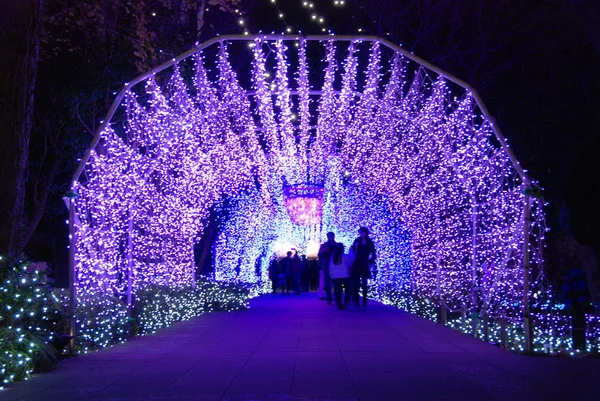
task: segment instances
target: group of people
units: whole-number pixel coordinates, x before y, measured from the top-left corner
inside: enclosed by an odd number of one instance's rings
[[[362,306],[366,308],[368,291],[368,281],[371,277],[371,268],[374,264],[376,255],[374,243],[369,236],[369,229],[361,226],[358,236],[346,252],[344,244],[335,241],[335,234],[331,232],[327,233],[327,241],[321,244],[318,254],[318,261],[308,261],[304,255],[300,257],[295,249],[287,252],[287,256],[278,261],[273,259],[269,267],[269,278],[272,282],[273,294],[280,286],[282,294],[293,291],[297,294],[317,289],[317,284],[320,294],[320,298],[331,304],[334,300],[339,309],[345,309],[351,301],[357,306],[361,305],[359,294],[362,295]]]
[[[362,226],[359,230],[359,236],[349,248],[346,254],[344,245],[335,241],[335,234],[331,232],[327,233],[327,241],[321,245],[318,255],[322,273],[325,297],[329,305],[332,303],[332,286],[335,302],[339,309],[346,309],[349,303],[353,302],[356,306],[360,306],[360,292],[362,292],[362,306],[366,308],[368,292],[368,281],[371,277],[371,268],[374,264],[376,255],[374,243],[369,236],[369,229]]]
[[[272,259],[269,266],[269,278],[272,283],[272,290],[275,294],[280,287],[282,294],[293,292],[297,294],[317,290],[319,283],[319,269],[317,261],[307,260],[305,255],[300,256],[295,248],[287,252],[287,255],[279,260],[275,258]]]

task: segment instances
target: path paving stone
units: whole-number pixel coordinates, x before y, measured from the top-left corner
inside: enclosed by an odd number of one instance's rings
[[[128,401],[339,401],[507,400],[594,400],[599,398],[600,359],[585,358],[523,357],[481,342],[467,335],[372,301],[367,308],[352,308],[342,311],[317,299],[315,295],[283,296],[276,294],[253,299],[248,311],[208,314],[160,331],[156,335],[137,338],[109,349],[75,357],[62,362],[53,372],[34,376],[32,380],[11,385],[0,394],[0,400],[15,401],[61,400]]]

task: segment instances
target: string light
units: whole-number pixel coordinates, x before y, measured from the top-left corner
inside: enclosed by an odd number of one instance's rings
[[[52,299],[46,272],[37,269],[35,265],[27,262],[20,262],[14,267],[3,267],[5,273],[5,278],[0,284],[0,303],[2,307],[0,311],[0,329],[2,340],[0,344],[0,391],[6,385],[15,381],[29,379],[42,354],[51,360],[53,350],[50,344],[54,338],[53,332],[57,330],[56,323],[60,320],[58,311],[52,308]]]
[[[321,32],[331,32],[324,24],[326,19],[316,11],[315,3],[306,1],[301,2],[302,7],[307,8],[311,12],[310,17],[311,21],[318,23],[321,28]],[[282,20],[286,25],[285,32],[291,33],[292,29],[286,22],[284,18],[284,14],[280,8],[278,3],[272,0],[271,3],[275,9],[277,13],[278,18]],[[342,0],[342,2],[335,1],[334,4],[339,7],[345,4]]]
[[[203,314],[215,311],[234,311],[248,308],[249,291],[232,286],[220,285],[206,281],[200,281],[195,288],[179,288],[149,287],[140,292],[137,307],[136,318],[139,324],[139,335],[154,334],[158,329],[171,326],[174,322],[184,321]]]
[[[223,8],[217,3],[212,4],[208,4],[204,9],[206,13],[210,12],[212,7],[216,8],[217,10],[224,11],[237,17],[238,19],[238,25],[245,28],[246,24],[245,12],[238,8],[233,9],[227,6],[227,8]],[[162,5],[165,7],[162,11],[167,14],[171,12],[171,6],[165,3]],[[149,13],[153,17],[157,17],[158,15],[157,11],[153,11]],[[244,28],[243,33],[246,35],[250,34],[248,30]],[[188,9],[183,11],[189,12],[190,8],[184,7]],[[158,51],[162,53],[162,49]]]
[[[194,283],[193,243],[198,240],[212,209],[219,212],[220,233],[215,244],[215,278],[221,281],[251,283],[261,291],[268,289],[267,263],[278,244],[292,244],[304,251],[322,240],[323,230],[333,230],[347,246],[352,242],[359,224],[371,226],[379,253],[371,297],[417,310],[430,311],[443,305],[451,313],[459,313],[481,322],[474,314],[485,314],[488,319],[509,318],[518,323],[522,316],[525,189],[504,149],[494,145],[491,125],[478,110],[471,93],[452,90],[445,80],[393,53],[382,62],[382,50],[377,42],[352,41],[347,48],[333,39],[325,42],[325,68],[310,71],[306,55],[307,41],[295,40],[291,49],[283,42],[256,38],[252,43],[252,86],[244,88],[231,67],[226,44],[222,44],[216,60],[216,78],[209,79],[203,59],[197,56],[193,88],[190,92],[176,66],[166,91],[152,79],[147,80],[143,99],[129,91],[126,97],[127,117],[123,132],[108,128],[102,133],[104,152],[94,153],[86,168],[88,180],[73,189],[82,195],[75,202],[80,223],[75,235],[80,288],[96,288],[120,294],[135,293],[149,285],[184,286]],[[285,206],[284,187],[305,184],[324,186],[321,224],[296,225]],[[531,242],[528,249],[534,267],[541,266],[545,230],[541,199],[532,198]],[[548,300],[541,269],[535,268],[530,295],[535,306]],[[297,70],[292,83],[287,58],[292,48],[297,54]],[[311,73],[322,86],[317,100],[309,94]],[[366,70],[359,69],[359,57],[369,57]],[[344,62],[338,67],[339,53],[345,52]],[[266,75],[274,65],[272,82]]]
[[[76,353],[86,353],[105,348],[127,340],[133,335],[151,334],[159,328],[168,326],[176,322],[213,311],[232,311],[248,308],[248,298],[258,294],[260,290],[252,286],[241,287],[201,280],[192,288],[147,287],[139,293],[134,310],[130,311],[125,302],[112,294],[94,289],[78,289],[77,307],[74,318],[76,327]],[[54,343],[65,343],[56,336],[63,333],[69,308],[69,291],[65,289],[51,289],[45,271],[36,269],[35,265],[23,262],[8,271],[8,277],[0,285],[0,298],[4,307],[0,315],[2,338],[0,345],[0,391],[8,384],[20,380],[28,380],[41,360],[45,364],[51,363],[60,349],[54,347]]]
[[[76,349],[77,353],[86,353],[104,348],[126,341],[129,336],[130,315],[126,303],[110,294],[94,289],[77,291],[77,308],[75,314],[75,325],[77,334]],[[62,305],[64,311],[69,310],[69,294],[67,289],[57,290],[53,293],[53,298],[56,304]]]
[[[323,196],[323,188],[316,186],[311,186],[301,185],[303,186],[288,187],[284,188],[284,204],[293,223],[301,225],[316,225],[321,223]]]

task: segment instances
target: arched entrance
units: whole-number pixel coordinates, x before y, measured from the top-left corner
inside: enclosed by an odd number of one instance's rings
[[[195,283],[193,247],[212,212],[221,210],[224,216],[215,245],[215,280],[249,283],[259,293],[267,289],[266,260],[283,245],[307,250],[331,230],[347,245],[362,224],[371,227],[379,254],[372,297],[411,309],[425,304],[460,313],[476,322],[481,316],[512,319],[525,324],[525,337],[529,337],[529,301],[543,294],[541,263],[544,227],[541,201],[534,196],[531,181],[519,165],[476,92],[466,84],[385,40],[373,37],[256,35],[216,37],[125,85],[74,176],[70,201],[74,289],[89,288],[125,295],[130,304],[137,290],[149,284],[180,286]],[[265,259],[258,274],[256,268],[258,259]]]

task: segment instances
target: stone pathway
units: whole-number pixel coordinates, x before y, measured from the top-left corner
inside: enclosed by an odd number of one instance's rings
[[[266,295],[252,301],[250,310],[231,313],[213,313],[180,323],[153,336],[141,337],[106,350],[72,358],[61,363],[53,372],[35,376],[32,380],[12,385],[0,393],[0,400],[95,400],[256,401],[329,400],[333,401],[438,400],[592,400],[600,398],[600,359],[536,357],[522,357],[484,343],[453,330],[389,307],[372,302],[367,309],[350,308],[344,312],[317,299],[313,293],[299,296]]]

